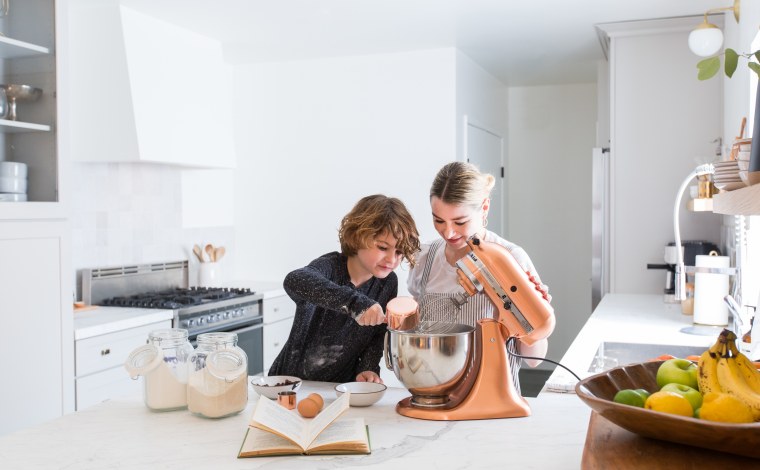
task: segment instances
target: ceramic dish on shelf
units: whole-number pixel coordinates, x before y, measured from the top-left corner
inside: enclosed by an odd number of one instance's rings
[[[760,459],[760,423],[734,424],[714,422],[664,413],[614,402],[613,397],[619,390],[643,388],[651,393],[659,390],[656,380],[657,370],[663,361],[652,361],[619,367],[587,378],[577,383],[575,389],[576,393],[580,399],[607,420],[629,431],[641,436]]]
[[[0,193],[0,202],[25,202],[28,200],[26,194],[20,193]]]
[[[18,162],[4,161],[0,161],[0,177],[27,178],[27,165],[23,163]]]
[[[27,193],[27,179],[23,178],[0,176],[0,193]]]
[[[731,191],[742,188],[748,186],[741,180],[737,182],[719,183],[714,183],[715,187],[721,190],[727,191]]]
[[[278,393],[285,391],[296,391],[301,386],[302,382],[300,378],[292,376],[267,376],[263,377],[255,377],[250,381],[253,388],[258,394],[274,400],[278,399]]]
[[[383,384],[370,382],[350,382],[341,384],[335,386],[336,396],[340,397],[343,393],[350,392],[350,397],[349,402],[350,406],[359,407],[363,407],[370,406],[380,400],[387,389],[387,386]]]

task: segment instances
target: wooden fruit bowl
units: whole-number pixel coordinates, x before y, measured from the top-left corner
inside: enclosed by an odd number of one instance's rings
[[[643,388],[652,393],[659,390],[656,381],[656,373],[663,361],[651,361],[618,367],[582,380],[575,387],[576,394],[590,407],[609,421],[629,431],[645,437],[689,445],[760,459],[760,423],[742,424],[734,424],[720,423],[668,414],[613,402],[614,395],[620,390]]]

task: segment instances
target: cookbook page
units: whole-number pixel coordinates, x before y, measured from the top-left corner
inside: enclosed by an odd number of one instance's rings
[[[273,401],[261,395],[254,411],[250,425],[254,427],[270,430],[290,439],[305,449],[310,441],[309,423],[304,419],[299,416],[295,410],[287,410]]]

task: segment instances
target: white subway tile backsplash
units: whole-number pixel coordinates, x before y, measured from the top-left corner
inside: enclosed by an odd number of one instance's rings
[[[185,228],[182,224],[182,169],[174,166],[138,163],[73,163],[70,222],[72,229],[72,259],[74,269],[185,259],[191,259],[192,245],[210,243],[227,248],[227,256],[223,263],[231,264],[234,257],[234,226],[218,226],[218,218],[210,218],[205,228],[203,219],[196,220],[197,227]],[[227,272],[234,272],[231,265]]]

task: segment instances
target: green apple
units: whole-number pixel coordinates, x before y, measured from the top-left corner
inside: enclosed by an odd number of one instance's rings
[[[643,395],[639,390],[627,389],[623,389],[616,393],[613,399],[614,402],[638,407],[643,408],[646,400],[647,396]]]
[[[698,389],[698,369],[697,365],[686,359],[675,358],[667,360],[662,363],[658,369],[656,376],[656,381],[660,389],[667,384],[673,383],[686,385],[694,389]]]
[[[671,391],[679,394],[685,397],[690,403],[695,411],[701,407],[703,399],[702,394],[697,390],[689,386],[681,384],[675,383],[670,383],[663,386],[661,390],[666,391]]]
[[[636,389],[635,391],[639,392],[645,399],[649,397],[652,394],[646,390],[642,388],[638,388],[640,389]]]

